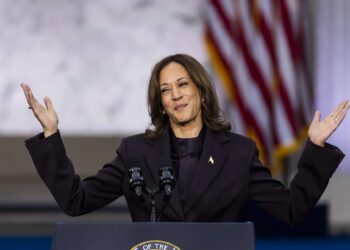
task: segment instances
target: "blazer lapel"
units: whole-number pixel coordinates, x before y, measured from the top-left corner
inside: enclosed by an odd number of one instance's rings
[[[154,182],[157,186],[159,182],[159,175],[160,163],[162,159],[166,156],[170,156],[170,143],[169,132],[167,129],[160,137],[153,141],[154,145],[144,156],[146,160],[148,169],[152,176]],[[181,201],[180,200],[179,189],[178,184],[176,179],[175,187],[173,188],[171,197],[169,203],[170,207],[175,211],[182,220],[184,219],[184,215]]]
[[[214,132],[209,129],[207,129],[205,137],[203,149],[197,169],[186,198],[186,201],[184,207],[184,212],[185,214],[194,206],[196,202],[205,191],[219,173],[224,165],[225,161],[227,157],[227,153],[222,148],[221,144],[228,140],[224,133]]]

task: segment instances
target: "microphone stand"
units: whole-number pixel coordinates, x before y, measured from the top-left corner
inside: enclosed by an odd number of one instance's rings
[[[156,206],[155,195],[159,193],[161,191],[158,189],[154,190],[149,190],[148,194],[150,194],[151,198],[151,223],[155,223],[156,221]]]
[[[172,172],[171,163],[169,158],[162,162],[160,170],[160,178],[159,187],[151,189],[145,187],[145,182],[142,176],[142,173],[138,159],[134,159],[128,164],[132,167],[129,170],[130,183],[130,187],[135,193],[141,203],[145,202],[143,195],[144,193],[151,196],[151,223],[155,223],[157,220],[155,195],[164,190],[164,203],[160,212],[160,218],[164,210],[170,199],[172,190],[175,184],[174,178]]]
[[[163,203],[164,203],[160,212],[160,217],[162,216],[164,209],[165,211],[166,206],[169,202],[171,195],[172,189],[175,185],[174,177],[173,176],[172,169],[170,166],[160,167],[160,178],[159,187],[151,190],[151,189],[146,188],[144,192],[151,196],[151,223],[155,223],[157,219],[156,212],[156,206],[155,195],[161,192],[162,190],[164,193],[164,198]]]

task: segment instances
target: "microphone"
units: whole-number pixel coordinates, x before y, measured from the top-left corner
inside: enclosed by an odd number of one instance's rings
[[[163,190],[164,190],[166,196],[170,196],[172,191],[172,189],[175,185],[171,161],[170,157],[165,157],[167,158],[162,159],[160,163],[161,166],[159,172],[160,170],[160,189]]]
[[[137,197],[141,199],[141,201],[144,201],[143,195],[144,187],[145,189],[145,184],[144,179],[142,175],[142,171],[140,167],[141,164],[140,163],[138,159],[131,159],[128,161],[129,171],[128,170],[130,185],[131,190],[135,193]]]

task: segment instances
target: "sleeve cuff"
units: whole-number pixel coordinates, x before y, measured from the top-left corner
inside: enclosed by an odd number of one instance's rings
[[[302,165],[314,170],[314,172],[319,173],[320,177],[329,178],[334,172],[337,168],[340,163],[345,156],[345,154],[337,147],[326,142],[324,147],[322,147],[317,145],[308,140],[305,146],[301,159],[303,159]]]
[[[57,132],[45,138],[45,137],[43,132],[36,135],[26,140],[25,139],[25,144],[27,148],[30,148],[36,145],[37,144],[43,143],[45,141],[52,140],[52,138],[59,137],[61,137],[59,131],[57,131]]]
[[[25,141],[25,145],[29,151],[32,156],[41,155],[46,153],[55,152],[61,154],[59,155],[64,155],[66,154],[64,145],[59,131],[57,131],[57,132],[45,138],[43,133],[41,133],[33,137],[28,139]],[[53,150],[55,151],[50,151]]]

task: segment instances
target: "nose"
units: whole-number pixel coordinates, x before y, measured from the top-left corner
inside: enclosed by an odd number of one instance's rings
[[[177,87],[173,87],[171,92],[171,96],[172,100],[176,101],[177,100],[181,99],[182,98],[182,94],[180,89],[176,86]]]

